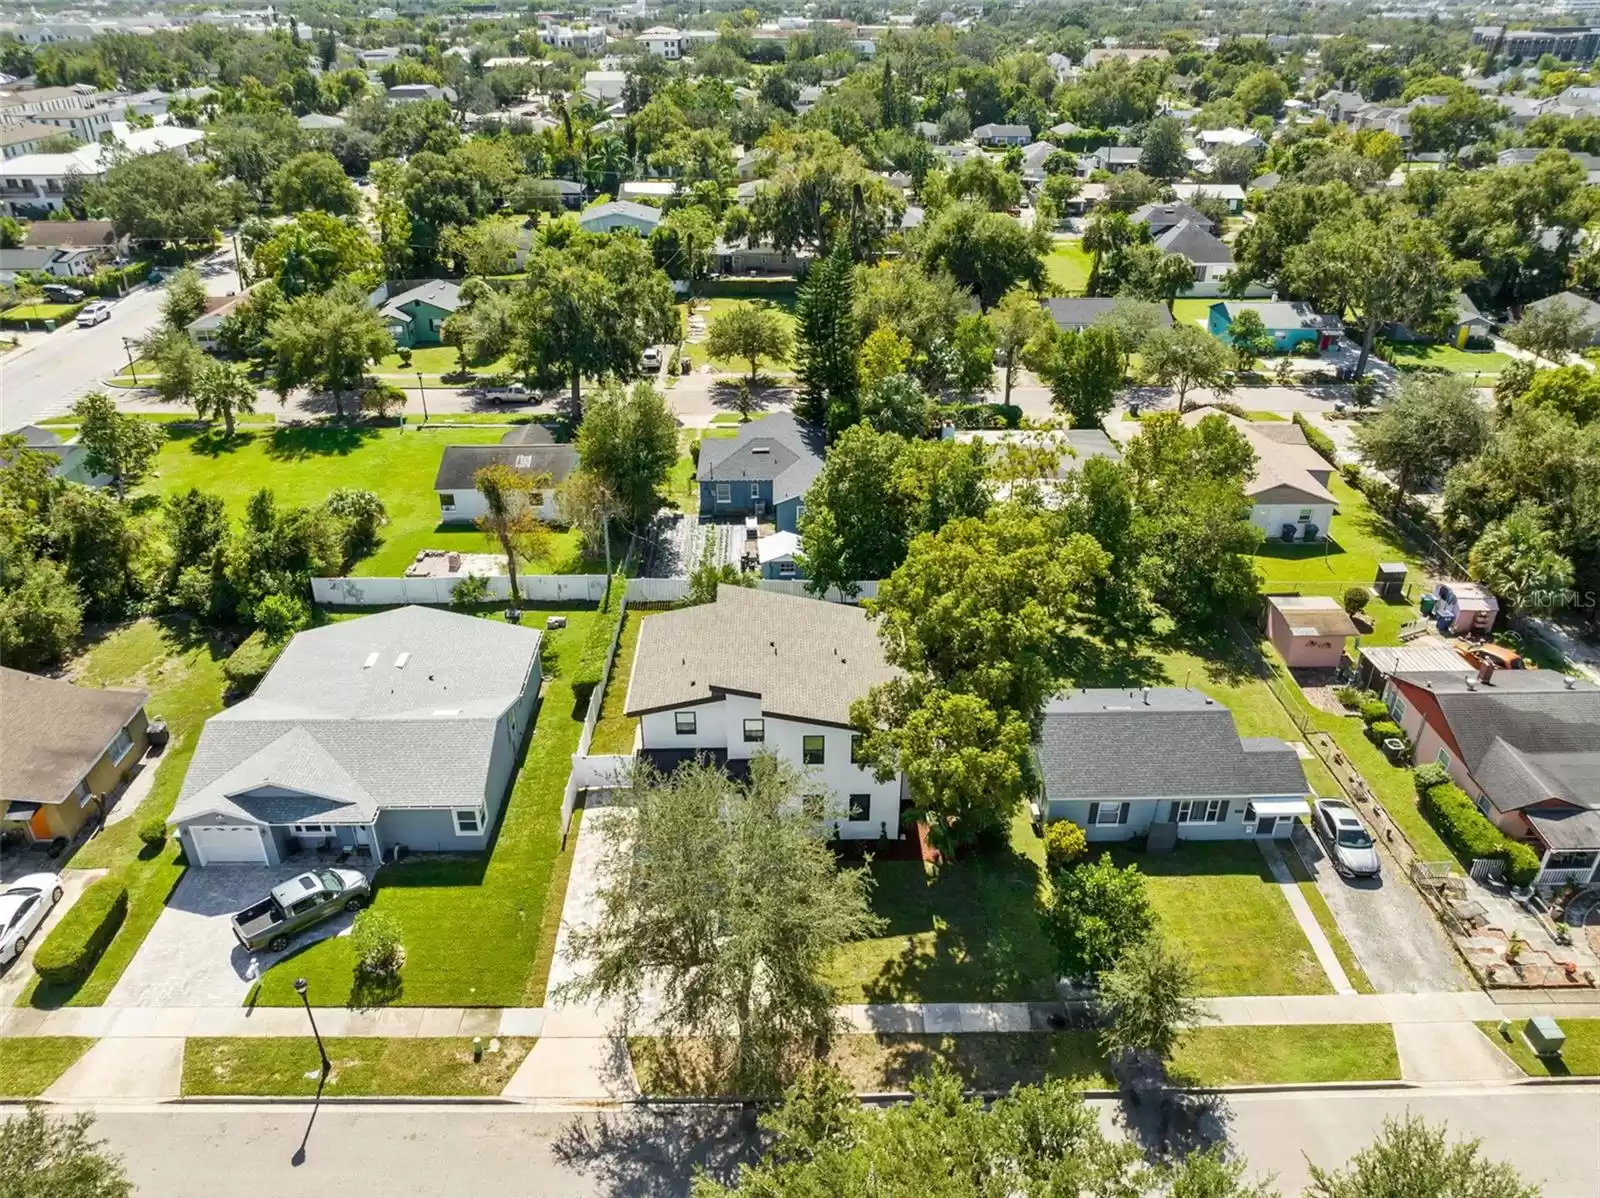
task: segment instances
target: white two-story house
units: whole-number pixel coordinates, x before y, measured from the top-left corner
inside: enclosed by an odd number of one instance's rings
[[[766,751],[803,770],[825,810],[825,827],[845,839],[899,838],[903,791],[902,775],[881,782],[855,758],[857,734],[850,721],[850,704],[898,672],[885,661],[875,630],[864,611],[853,606],[723,585],[716,602],[654,615],[642,624],[628,688],[625,714],[639,720],[636,753],[663,772],[697,759],[724,767],[731,776],[743,776],[754,755]]]

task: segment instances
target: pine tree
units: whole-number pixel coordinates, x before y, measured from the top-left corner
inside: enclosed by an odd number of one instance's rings
[[[797,307],[799,329],[798,372],[803,391],[796,412],[803,419],[827,428],[830,438],[856,422],[859,413],[858,356],[861,338],[854,310],[855,281],[851,255],[844,237],[836,238],[832,251],[814,264],[801,287]]]

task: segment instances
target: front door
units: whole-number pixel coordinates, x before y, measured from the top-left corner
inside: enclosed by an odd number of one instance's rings
[[[1273,816],[1267,816],[1256,819],[1255,836],[1270,837],[1274,835],[1276,825],[1279,817]]]

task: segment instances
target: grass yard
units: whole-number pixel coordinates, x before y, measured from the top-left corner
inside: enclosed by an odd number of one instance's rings
[[[439,345],[412,348],[410,366],[403,365],[399,353],[389,355],[378,361],[372,371],[379,376],[413,380],[417,372],[434,377],[454,374],[459,368],[459,355],[453,346]],[[503,356],[497,359],[475,360],[469,364],[469,370],[476,374],[497,374],[509,372],[512,368],[509,356]]]
[[[196,487],[222,496],[232,517],[242,518],[250,496],[263,487],[271,488],[281,506],[315,506],[340,486],[373,489],[385,503],[389,518],[378,551],[355,565],[354,574],[371,577],[398,576],[421,548],[488,552],[484,534],[469,526],[441,526],[433,482],[446,444],[497,444],[505,430],[493,427],[452,429],[435,433],[393,428],[286,426],[268,432],[245,429],[230,441],[215,431],[179,430],[161,449],[153,479],[146,488],[162,496]],[[582,557],[577,533],[565,531],[554,534],[550,556],[523,568],[528,573],[577,573],[593,565]]]
[[[640,631],[645,620],[655,613],[647,610],[630,610],[625,617],[617,654],[603,699],[600,717],[594,731],[590,747],[591,755],[632,753],[637,721],[624,714],[627,690]]]
[[[792,335],[796,335],[797,323],[794,314],[794,299],[791,295],[769,301],[743,298],[714,297],[697,301],[697,310],[706,322],[708,337],[711,327],[719,316],[738,304],[756,302],[768,302],[782,311]],[[750,367],[748,360],[736,359],[725,361],[710,358],[705,341],[691,342],[685,341],[681,350],[690,360],[696,371],[709,364],[717,371],[748,376]],[[792,361],[787,358],[780,361],[762,359],[761,370],[763,374],[783,374],[792,371]],[[689,311],[688,304],[679,304],[681,327],[687,332]]]
[[[874,861],[870,867],[875,883],[871,906],[888,924],[882,936],[847,945],[825,972],[845,1003],[1013,1001],[1051,998],[1055,993],[1056,955],[1040,918],[1043,848],[1021,811],[1013,820],[1008,847],[946,863],[932,873],[919,861]]]
[[[1057,240],[1045,259],[1048,286],[1052,295],[1065,296],[1080,296],[1086,293],[1093,257],[1082,248],[1081,241],[1061,241]]]
[[[1496,376],[1510,365],[1512,359],[1506,354],[1491,350],[1464,350],[1451,345],[1397,342],[1381,342],[1395,366],[1402,369],[1409,366],[1441,369],[1455,374]]]
[[[608,615],[589,609],[538,609],[538,615],[565,614],[568,627],[545,633],[544,664],[546,679],[535,724],[487,854],[415,857],[382,868],[377,876],[373,909],[389,911],[400,922],[408,955],[397,994],[370,995],[356,985],[349,937],[325,939],[289,956],[264,973],[257,1001],[260,1005],[298,1005],[293,979],[304,976],[323,1004],[490,1007],[539,1006],[543,1001],[554,930],[558,924],[572,848],[562,851],[558,812],[593,680],[598,678],[612,625]]]
[[[110,826],[78,850],[66,864],[70,868],[120,871],[129,886],[129,908],[123,924],[88,978],[73,991],[34,983],[18,1003],[43,1007],[102,1005],[156,920],[183,872],[177,840],[171,839],[153,853],[138,838],[138,830],[149,818],[166,816],[174,804],[205,719],[221,709],[225,683],[221,668],[230,649],[214,631],[204,630],[184,619],[141,620],[89,635],[88,649],[70,666],[74,682],[100,687],[140,687],[150,692],[145,711],[165,718],[172,736],[164,752],[151,767],[157,770],[151,790],[132,814]]]
[[[1208,324],[1211,305],[1219,301],[1214,298],[1191,299],[1175,299],[1172,312],[1175,323],[1197,323],[1203,326]]]
[[[474,1062],[472,1038],[404,1038],[352,1037],[327,1039],[324,1046],[333,1065],[324,1093],[333,1096],[498,1096],[535,1042],[530,1039],[498,1039],[499,1052],[491,1052],[485,1038],[482,1060]],[[309,1037],[282,1038],[248,1037],[244,1038],[189,1038],[184,1045],[181,1091],[184,1097],[242,1095],[277,1096],[313,1096],[317,1091],[321,1065],[315,1040]]]
[[[1600,1018],[1562,1018],[1557,1021],[1567,1037],[1561,1058],[1549,1060],[1538,1057],[1522,1038],[1523,1020],[1514,1021],[1508,1040],[1501,1036],[1496,1022],[1480,1022],[1477,1027],[1527,1074],[1532,1077],[1600,1076]]]
[[[0,1099],[29,1099],[38,1097],[66,1072],[95,1041],[90,1037],[10,1037],[0,1042]]]
[[[901,1091],[940,1062],[955,1071],[968,1088],[993,1092],[1062,1078],[1089,1089],[1114,1086],[1093,1030],[1019,1033],[845,1035],[835,1039],[827,1058],[862,1094]],[[1317,1025],[1305,1026],[1199,1027],[1184,1036],[1170,1065],[1173,1078],[1187,1084],[1218,1086],[1390,1080],[1400,1078],[1399,1064],[1391,1029],[1386,1025]],[[629,1039],[630,1054],[642,1091],[649,1095],[687,1095],[719,1089],[700,1066],[705,1054],[694,1045],[637,1037]]]
[[[55,320],[59,322],[74,318],[85,303],[50,304],[46,303],[36,303],[15,306],[0,313],[0,319],[8,323],[19,323],[27,321],[42,321]]]

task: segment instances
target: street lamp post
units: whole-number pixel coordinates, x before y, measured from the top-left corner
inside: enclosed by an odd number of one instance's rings
[[[131,343],[129,338],[125,336],[122,339],[124,344],[125,352],[128,356],[129,368],[133,378],[134,386],[139,385],[137,374],[135,361],[131,351]]]
[[[426,403],[426,394],[424,382],[424,377],[421,371],[416,372],[419,383],[419,389],[423,411],[424,421],[424,425],[427,423],[429,418]]]
[[[296,978],[292,985],[301,998],[310,1022],[317,1045],[321,1062],[322,1075],[325,1079],[331,1071],[331,1064],[320,1036],[308,999],[308,985],[305,978]]]

